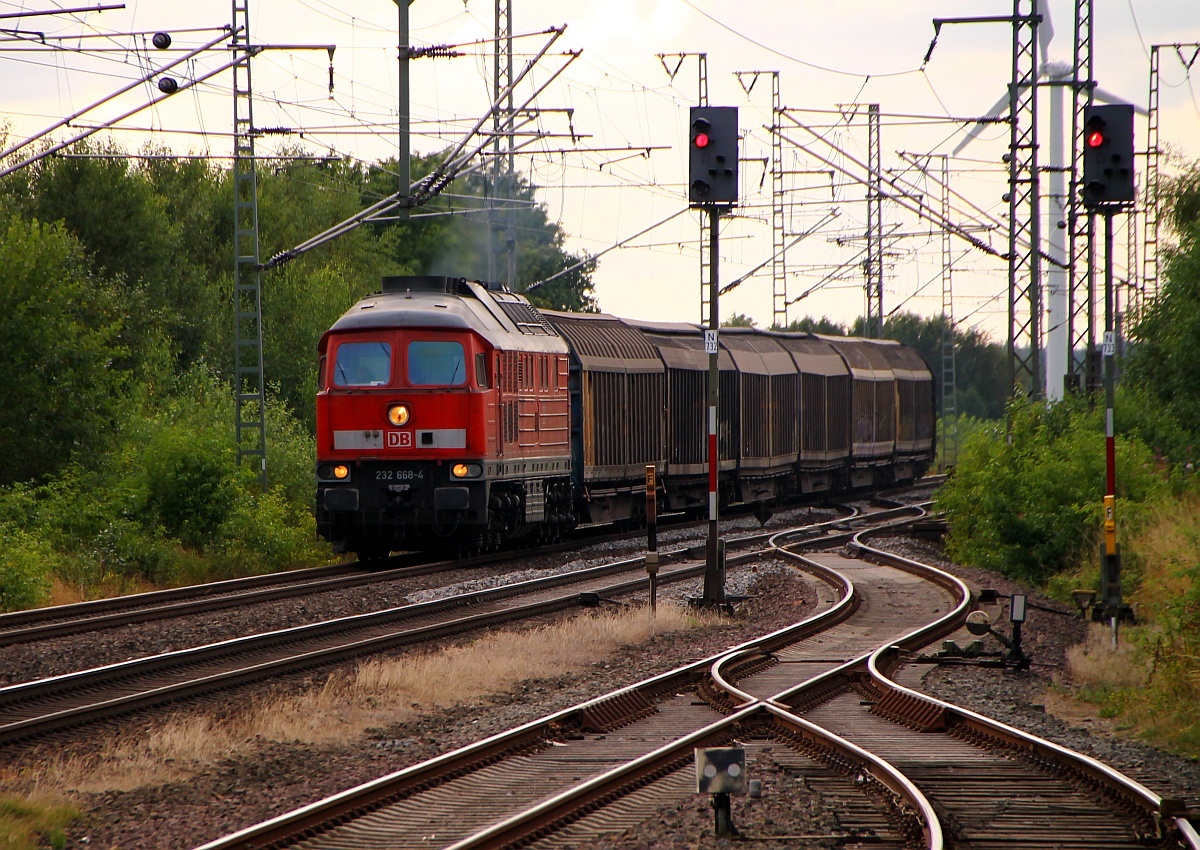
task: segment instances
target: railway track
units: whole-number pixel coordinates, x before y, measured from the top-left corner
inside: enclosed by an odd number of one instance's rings
[[[434,640],[441,640],[519,620],[553,615],[578,607],[584,594],[605,599],[645,590],[647,584],[642,556],[605,565],[382,611],[265,633],[0,688],[0,745],[221,690]],[[662,585],[696,578],[705,567],[692,546],[663,551],[658,581]],[[849,525],[863,520],[843,520],[801,530],[811,544],[849,539]],[[729,540],[730,561],[754,557],[767,535],[753,534]],[[910,516],[920,510],[904,507],[881,510],[874,517]]]
[[[248,607],[277,600],[306,596],[363,586],[486,567],[533,555],[569,551],[581,544],[577,542],[544,546],[534,550],[514,551],[460,559],[432,561],[423,553],[401,553],[388,559],[386,568],[366,568],[358,562],[254,576],[71,604],[0,614],[0,648],[20,644],[158,620],[199,615],[226,609]],[[629,539],[637,535],[626,533],[605,533],[587,538],[588,544]]]
[[[902,683],[916,677],[904,654],[959,629],[973,602],[963,583],[931,567],[889,558],[858,542],[855,557],[830,552],[809,556],[805,565],[827,587],[819,610],[808,620],[737,648],[433,759],[205,845],[203,850],[286,847],[327,850],[382,846],[464,848],[527,846],[551,848],[586,846],[655,817],[663,805],[694,798],[693,748],[737,744],[745,748],[749,775],[768,759],[836,815],[836,829],[809,836],[742,824],[746,840],[791,841],[822,839],[829,846],[959,848],[1200,847],[1200,837],[1175,804],[1098,762],[916,692]]]
[[[432,561],[422,553],[402,553],[388,559],[386,568],[365,568],[359,562],[255,576],[57,606],[0,614],[0,648],[166,619],[196,616],[216,611],[255,606],[272,601],[309,596],[364,586],[485,568],[515,560],[575,550],[578,546],[636,539],[645,535],[634,532],[615,532],[599,529],[580,540],[528,549],[459,559]],[[702,526],[698,521],[662,523],[663,532]]]

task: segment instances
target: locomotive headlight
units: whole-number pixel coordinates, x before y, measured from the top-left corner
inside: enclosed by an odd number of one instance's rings
[[[451,468],[451,475],[455,478],[476,478],[482,476],[482,465],[474,463],[456,463]]]
[[[398,427],[403,426],[409,422],[411,415],[408,405],[404,404],[396,404],[389,407],[387,415],[389,422],[393,425]]]
[[[317,481],[322,483],[341,482],[348,482],[351,477],[351,471],[349,466],[345,464],[329,463],[319,463],[316,467],[316,475]]]

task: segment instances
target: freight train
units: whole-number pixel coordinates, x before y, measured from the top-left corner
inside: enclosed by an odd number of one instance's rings
[[[316,512],[318,532],[338,549],[371,561],[399,549],[440,549],[463,555],[526,540],[556,539],[578,525],[594,523],[644,524],[646,465],[656,465],[658,510],[708,515],[707,355],[698,325],[627,320],[608,315],[546,312],[500,285],[444,276],[384,277],[382,291],[357,302],[321,338],[318,349]],[[922,475],[935,456],[934,376],[918,352],[892,341],[727,328],[720,331],[718,428],[719,498],[721,505],[749,504],[766,516],[773,505],[800,495],[817,498],[914,480]]]

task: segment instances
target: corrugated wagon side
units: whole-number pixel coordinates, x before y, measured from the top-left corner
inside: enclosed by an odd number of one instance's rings
[[[721,335],[721,343],[728,351],[738,370],[738,410],[741,439],[737,481],[739,499],[744,502],[770,502],[795,490],[794,474],[799,444],[799,375],[795,362],[773,335],[756,330],[727,328]]]
[[[849,473],[851,487],[865,487],[890,483],[895,453],[896,429],[896,391],[894,371],[878,341],[852,337],[825,337],[826,341],[842,356],[850,370],[852,382],[851,418],[852,444]]]
[[[913,480],[924,474],[934,457],[936,434],[936,413],[934,395],[934,380],[932,372],[918,352],[894,342],[878,341],[878,347],[891,364],[895,376],[896,394],[896,460],[895,478],[899,481]]]
[[[708,356],[705,352],[702,331],[696,326],[683,323],[656,323],[626,320],[626,324],[643,332],[647,341],[652,345],[666,368],[667,392],[665,494],[667,510],[706,510],[708,495],[707,428],[707,390]],[[741,437],[738,410],[738,373],[727,349],[721,348],[719,352],[718,456],[723,501],[729,501]]]
[[[800,491],[805,493],[829,491],[844,487],[851,449],[852,395],[851,372],[845,361],[827,341],[811,335],[788,334],[779,336],[779,342],[790,354],[800,374],[798,477]]]
[[[571,350],[569,383],[572,409],[572,447],[574,482],[580,498],[581,519],[586,522],[639,521],[644,517],[645,466],[650,463],[662,468],[665,460],[664,423],[666,408],[666,370],[656,351],[640,331],[607,314],[572,314],[542,311],[567,342]]]

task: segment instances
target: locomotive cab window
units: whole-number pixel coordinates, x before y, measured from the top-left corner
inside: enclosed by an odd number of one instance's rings
[[[338,345],[333,371],[333,383],[338,386],[347,387],[370,386],[384,386],[389,383],[391,372],[391,344],[380,341],[370,342],[346,342]]]
[[[489,385],[487,370],[487,354],[480,352],[475,354],[476,383],[478,387],[486,389]]]
[[[414,386],[437,385],[459,385],[465,382],[465,355],[462,343],[455,341],[414,341],[409,344],[407,353],[408,365],[408,382]]]

